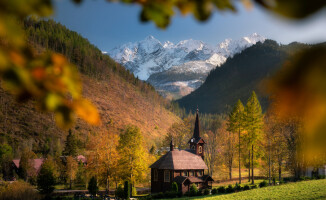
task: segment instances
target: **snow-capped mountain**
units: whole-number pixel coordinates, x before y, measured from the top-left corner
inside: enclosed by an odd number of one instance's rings
[[[216,67],[224,63],[228,57],[231,57],[235,54],[240,52],[246,48],[259,42],[263,42],[265,38],[255,33],[237,40],[225,39],[222,43],[212,46],[201,41],[189,39],[181,41],[174,45],[170,40],[163,43],[152,36],[148,36],[143,40],[138,42],[125,44],[115,48],[107,53],[115,60],[123,65],[134,73],[138,78],[149,82],[159,91],[163,94],[172,93],[176,97],[184,96],[199,87],[205,79],[210,71]]]

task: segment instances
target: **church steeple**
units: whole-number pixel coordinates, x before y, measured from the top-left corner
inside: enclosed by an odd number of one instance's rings
[[[200,131],[199,114],[199,110],[197,106],[196,117],[194,131],[192,138],[189,140],[190,148],[195,154],[200,155],[204,160],[204,148],[205,142],[200,136]]]
[[[197,106],[196,117],[195,125],[194,129],[193,138],[198,139],[200,138],[200,129],[199,122],[199,118],[198,114],[199,116],[199,110]]]

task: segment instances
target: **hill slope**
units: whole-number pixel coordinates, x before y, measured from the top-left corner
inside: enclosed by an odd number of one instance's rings
[[[254,89],[257,93],[263,108],[265,108],[268,104],[267,97],[263,95],[261,84],[262,81],[275,73],[290,54],[309,45],[294,43],[287,45],[280,45],[271,40],[267,40],[263,43],[258,43],[255,45],[246,49],[242,52],[229,59],[222,65],[212,70],[201,87],[190,94],[176,101],[182,106],[189,110],[195,111],[197,104],[201,111],[207,113],[221,113],[227,110],[229,106],[233,106],[238,99],[245,103]]]
[[[82,73],[83,90],[84,96],[92,101],[97,107],[100,113],[102,121],[101,126],[95,127],[89,125],[83,121],[78,119],[72,130],[78,137],[82,147],[86,140],[87,134],[102,131],[109,131],[119,133],[126,125],[131,124],[138,126],[141,130],[149,145],[156,139],[165,135],[170,125],[180,119],[168,109],[171,104],[160,96],[156,92],[151,86],[137,79],[131,73],[115,62],[108,55],[102,55],[101,51],[91,44],[85,39],[75,32],[69,30],[63,26],[52,21],[26,21],[25,25],[30,43],[39,51],[52,50],[64,54],[72,62],[76,64]],[[12,96],[7,93],[0,88],[0,140],[8,142],[16,150],[25,145],[31,147],[37,153],[43,153],[45,145],[51,147],[60,145],[64,141],[67,134],[67,130],[62,130],[57,127],[51,113],[40,113],[35,107],[32,101],[22,104],[17,103]]]

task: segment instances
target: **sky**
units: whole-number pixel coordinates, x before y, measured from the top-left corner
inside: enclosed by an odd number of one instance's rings
[[[287,44],[291,42],[296,41],[307,43],[314,43],[326,41],[326,14],[325,9],[309,18],[299,22],[286,20],[270,13],[256,5],[251,10],[247,10],[240,4],[237,5],[238,13],[215,11],[207,22],[199,22],[191,15],[184,16],[177,14],[172,18],[172,22],[167,29],[163,30],[156,27],[152,22],[146,23],[142,23],[139,19],[140,7],[136,5],[129,5],[118,3],[114,3],[102,0],[85,0],[80,4],[75,4],[67,0],[55,0],[55,13],[52,17],[55,21],[59,22],[68,28],[79,33],[93,44],[103,51],[108,51],[117,46],[130,42],[134,42],[142,40],[150,34],[162,42],[169,41],[176,43],[182,40],[191,39],[200,40],[211,45],[215,45],[223,41],[227,38],[237,39],[249,35],[253,33],[257,33],[267,38],[275,40],[283,44]]]

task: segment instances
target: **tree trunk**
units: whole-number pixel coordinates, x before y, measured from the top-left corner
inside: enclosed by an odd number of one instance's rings
[[[282,162],[280,158],[279,159],[279,171],[278,169],[279,173],[279,180],[280,182],[282,178],[281,174],[282,172],[281,165],[282,167]]]
[[[270,139],[268,139],[269,141],[268,140],[269,146],[269,185],[271,185],[271,150],[270,143]]]
[[[251,156],[250,151],[249,149],[249,153],[248,156],[249,154],[249,159],[248,172],[248,182],[250,182],[251,178],[251,172],[250,174],[251,164]]]
[[[239,137],[238,135],[239,139],[238,137],[239,141],[239,184],[241,184],[241,155],[240,140],[240,127],[239,130]]]
[[[252,146],[252,153],[251,151],[252,155],[252,163],[251,161],[252,167],[252,184],[254,184],[254,157],[253,159],[254,155],[254,152],[253,154],[254,148],[253,144]]]

